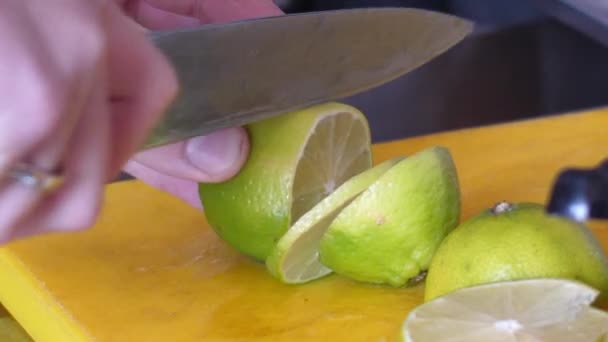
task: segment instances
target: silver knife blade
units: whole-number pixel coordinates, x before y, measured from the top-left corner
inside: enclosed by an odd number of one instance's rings
[[[471,32],[473,26],[469,21],[449,15],[419,9],[397,8],[365,8],[296,14],[248,20],[184,30],[151,33],[150,38],[166,55],[176,71],[180,87],[180,92],[144,145],[145,149],[208,133],[221,128],[243,125],[307,106],[356,94],[394,79],[426,63],[459,42]]]

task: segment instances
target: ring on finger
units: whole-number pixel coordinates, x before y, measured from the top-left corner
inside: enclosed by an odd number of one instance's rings
[[[9,177],[20,184],[45,193],[53,191],[62,185],[64,178],[60,172],[51,172],[42,169],[34,165],[26,163],[17,163],[9,172]]]

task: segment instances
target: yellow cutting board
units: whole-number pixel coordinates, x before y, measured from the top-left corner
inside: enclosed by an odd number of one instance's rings
[[[0,251],[0,301],[37,341],[394,341],[409,310],[421,302],[423,287],[397,289],[358,283],[334,275],[305,285],[284,285],[269,276],[263,266],[241,256],[221,242],[209,228],[202,213],[167,195],[136,181],[109,185],[101,219],[93,229],[81,233],[46,236],[14,243]],[[409,154],[435,144],[447,146],[452,151],[459,173],[463,197],[463,219],[500,200],[545,202],[551,184],[557,172],[564,166],[593,166],[608,155],[608,109],[544,119],[450,132],[376,145],[374,149],[376,162],[401,154]],[[608,250],[608,223],[596,223],[593,229]]]

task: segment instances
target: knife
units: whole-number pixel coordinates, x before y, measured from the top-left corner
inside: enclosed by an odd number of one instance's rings
[[[177,73],[180,91],[144,145],[143,149],[154,147],[205,134],[221,128],[243,125],[311,105],[356,94],[392,80],[428,62],[462,40],[472,31],[473,25],[469,21],[453,16],[426,10],[406,8],[365,8],[357,9],[315,12],[246,20],[229,23],[208,25],[192,29],[149,33],[149,38],[167,57]]]

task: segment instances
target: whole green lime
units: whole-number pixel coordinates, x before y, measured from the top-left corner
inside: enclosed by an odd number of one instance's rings
[[[586,226],[563,218],[546,214],[543,206],[535,203],[512,203],[500,202],[493,208],[485,210],[461,224],[447,236],[439,247],[431,263],[426,280],[425,295],[426,301],[461,288],[495,282],[536,278],[561,278],[581,281],[601,291],[600,297],[605,296],[608,289],[608,260],[597,240]]]

